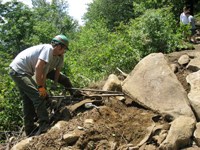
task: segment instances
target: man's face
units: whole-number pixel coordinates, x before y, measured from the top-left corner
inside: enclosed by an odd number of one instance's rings
[[[59,56],[63,55],[66,51],[67,47],[63,45],[60,45],[60,44],[56,46],[54,50],[54,54],[55,56]]]

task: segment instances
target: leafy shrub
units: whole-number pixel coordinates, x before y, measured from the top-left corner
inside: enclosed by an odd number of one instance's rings
[[[177,25],[177,21],[175,19],[173,14],[171,13],[170,8],[164,8],[160,9],[152,9],[148,10],[140,17],[136,19],[131,21],[130,26],[128,30],[129,36],[130,34],[130,39],[133,46],[134,47],[140,51],[141,57],[143,57],[151,53],[155,52],[159,52],[168,53],[174,51],[179,46],[182,39],[182,34],[180,34],[179,25]]]
[[[183,36],[182,34],[182,30],[177,23],[172,12],[170,8],[164,8],[160,9],[153,9],[147,10],[144,14],[137,18],[133,20],[127,25],[122,24],[116,28],[115,32],[110,32],[106,27],[104,20],[88,24],[79,31],[75,40],[71,41],[71,51],[67,53],[66,58],[66,68],[64,69],[69,75],[76,87],[77,86],[87,86],[89,83],[99,81],[97,80],[103,79],[109,74],[116,73],[116,67],[118,67],[124,71],[128,72],[132,70],[138,61],[147,55],[151,53],[158,52],[168,53],[174,51],[182,44],[181,41]]]
[[[65,72],[68,70],[69,75],[72,79],[76,86],[86,86],[90,83],[95,82],[107,76],[108,74],[116,72],[116,67],[128,70],[132,69],[138,60],[137,55],[133,49],[130,44],[126,38],[127,38],[126,34],[122,34],[121,30],[125,31],[122,29],[116,32],[109,32],[105,25],[103,20],[100,22],[93,22],[93,24],[86,25],[77,36],[76,40],[71,42],[71,47],[73,50],[66,55],[66,63],[69,68],[65,68]]]
[[[8,74],[8,67],[11,60],[8,54],[4,53],[5,52],[0,51],[0,62],[1,60],[0,68],[1,72],[0,70],[0,131],[4,131],[2,132],[9,131],[15,131],[19,130],[19,126],[22,125],[22,120],[21,101],[19,95],[20,94],[16,91],[15,86]],[[2,140],[4,139],[5,141],[5,135],[1,135],[0,138]]]

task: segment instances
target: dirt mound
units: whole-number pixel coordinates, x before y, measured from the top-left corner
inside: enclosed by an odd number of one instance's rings
[[[32,150],[40,149],[45,150],[56,150],[68,146],[62,139],[62,135],[74,130],[79,129],[84,131],[84,134],[80,137],[76,143],[70,143],[71,149],[86,149],[90,150],[95,149],[112,149],[112,144],[116,148],[125,145],[129,143],[136,145],[143,139],[147,132],[147,128],[152,125],[153,122],[152,117],[156,115],[156,114],[148,110],[134,106],[134,104],[129,104],[128,106],[118,100],[111,98],[104,101],[103,106],[100,106],[99,109],[94,108],[89,110],[85,110],[84,112],[78,114],[72,119],[67,122],[67,126],[58,132],[48,133],[42,135],[34,138],[30,144],[27,148],[27,150],[31,149]],[[92,119],[95,123],[89,128],[84,128],[84,121],[88,119]]]

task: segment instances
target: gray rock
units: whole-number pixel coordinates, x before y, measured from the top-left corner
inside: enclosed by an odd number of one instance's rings
[[[181,116],[177,118],[172,122],[170,129],[166,138],[160,146],[159,149],[162,150],[178,150],[185,147],[190,146],[192,142],[192,136],[195,129],[195,126],[196,122],[193,118],[189,117]]]
[[[189,63],[190,59],[188,55],[186,54],[182,55],[178,60],[178,63],[181,65],[185,65]]]
[[[133,70],[124,81],[122,84],[123,91],[138,103],[143,106],[150,109],[160,113],[172,115],[175,118],[181,115],[189,116],[195,118],[190,106],[186,91],[178,80],[176,76],[170,68],[167,61],[162,53],[154,53],[149,55],[143,59],[137,64]]]

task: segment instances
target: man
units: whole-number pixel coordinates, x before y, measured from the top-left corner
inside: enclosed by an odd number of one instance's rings
[[[56,35],[52,40],[51,44],[43,44],[34,46],[24,50],[17,55],[10,65],[11,70],[10,75],[16,84],[18,88],[23,99],[23,106],[24,120],[25,132],[27,136],[33,136],[33,131],[36,127],[34,123],[36,117],[38,118],[39,128],[35,135],[38,135],[42,133],[47,131],[49,123],[49,119],[47,109],[45,103],[45,98],[47,97],[47,93],[45,88],[45,84],[46,78],[53,79],[55,83],[58,82],[62,84],[69,89],[73,87],[70,81],[67,77],[60,73],[61,68],[63,65],[64,52],[68,49],[68,38],[64,35]],[[72,90],[69,90],[70,94],[74,94]],[[34,75],[35,79],[32,79]]]

